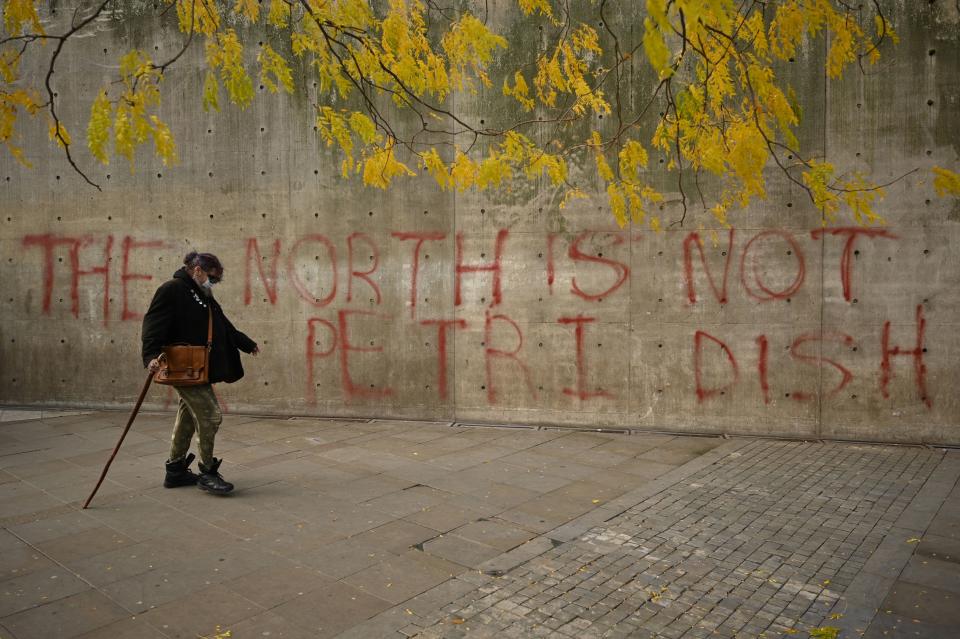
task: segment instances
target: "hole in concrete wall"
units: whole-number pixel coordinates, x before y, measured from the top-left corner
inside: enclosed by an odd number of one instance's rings
[[[107,174],[106,177],[107,180],[110,180],[111,178],[111,174]]]
[[[214,214],[210,214],[209,217],[210,219],[214,219]]]
[[[924,255],[927,255],[931,252],[927,249],[924,249],[923,252]]]
[[[59,174],[54,177],[59,181],[61,179]]]
[[[858,347],[857,346],[853,346],[851,350],[854,352],[856,352],[858,351]]]
[[[860,255],[860,251],[858,249],[853,251],[855,256],[859,256]]]
[[[538,343],[538,347],[542,348],[544,343],[540,342]]]
[[[161,213],[159,216],[158,214],[158,219],[162,219],[163,217]]]
[[[791,303],[791,298],[786,298],[786,303]]]
[[[785,393],[785,397],[788,398],[790,397],[790,393]]]
[[[658,298],[658,303],[662,303],[663,301],[663,299],[662,298]]]
[[[722,251],[721,254],[722,256],[726,256],[727,254],[727,252],[726,251]]]
[[[481,215],[485,214],[485,209],[483,208],[482,207],[480,211]]]
[[[929,57],[930,56],[934,56],[936,54],[936,50],[935,49],[930,49],[928,52]]]
[[[786,205],[788,208],[792,208],[792,202],[787,202]]]
[[[157,173],[157,178],[162,178],[162,174],[161,173]]]
[[[428,215],[429,213],[429,211],[428,210],[424,210],[423,213],[424,215]]]
[[[658,348],[662,348],[663,346],[662,342],[661,344],[660,342],[658,345]]]
[[[852,301],[853,304],[857,304],[858,303],[858,299],[856,298],[855,297]]]
[[[664,255],[663,254],[663,251],[658,251],[657,255],[660,256]]]
[[[481,297],[481,303],[485,303],[485,297]]]
[[[931,156],[932,154],[932,150],[927,150],[926,153],[927,156]]]
[[[486,388],[485,384],[484,386],[483,384],[481,387],[481,390],[485,390]]]
[[[857,157],[861,157],[861,153],[860,152],[856,152],[855,155]]]
[[[933,106],[934,104],[934,100],[930,99],[927,100],[927,105],[929,106]]]
[[[369,211],[368,214],[369,216],[373,216],[374,215],[373,211]]]

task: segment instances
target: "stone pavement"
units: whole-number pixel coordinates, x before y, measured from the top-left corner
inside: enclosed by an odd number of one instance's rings
[[[166,491],[160,484],[172,417],[167,414],[140,415],[90,510],[80,510],[127,417],[121,413],[41,414],[0,424],[0,638],[93,638],[543,637],[960,637],[960,564],[960,453],[926,448],[492,427],[420,422],[227,417],[217,441],[225,476],[239,487],[230,498],[215,498],[190,487]]]

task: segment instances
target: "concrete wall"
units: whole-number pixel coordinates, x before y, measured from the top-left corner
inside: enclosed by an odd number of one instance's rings
[[[909,442],[960,443],[960,341],[957,336],[960,301],[960,203],[933,195],[930,166],[960,167],[960,16],[954,2],[886,2],[904,41],[874,70],[830,82],[822,77],[823,43],[812,44],[786,72],[804,101],[803,138],[808,149],[847,169],[866,170],[880,183],[919,169],[891,186],[880,209],[890,223],[882,228],[825,228],[801,191],[772,172],[768,198],[733,217],[735,230],[720,229],[702,212],[661,232],[617,228],[601,196],[559,210],[556,192],[542,184],[524,185],[502,193],[443,194],[422,176],[384,194],[335,177],[339,160],[316,140],[307,97],[260,97],[248,111],[199,112],[200,64],[189,56],[166,83],[164,114],[174,123],[182,162],[168,169],[143,152],[135,176],[122,163],[100,168],[82,151],[82,164],[105,187],[101,193],[83,185],[54,149],[31,144],[32,170],[0,158],[0,403],[22,405],[128,408],[140,388],[139,320],[153,292],[191,248],[215,252],[226,265],[226,280],[215,291],[231,319],[263,347],[263,357],[246,359],[247,378],[217,390],[228,412],[392,417]],[[77,108],[63,107],[70,128],[82,132],[84,111],[120,52],[133,44],[165,53],[179,46],[172,32],[150,32],[132,19],[102,22],[100,37],[77,42],[56,78],[58,90],[83,96]],[[502,119],[482,93],[457,99],[462,117]],[[502,2],[490,4],[517,35],[532,25],[517,22]],[[173,393],[155,386],[147,400],[151,407],[171,407]],[[681,215],[674,205],[661,212],[667,224]],[[632,96],[645,94],[639,71]],[[620,24],[633,21],[629,2]]]

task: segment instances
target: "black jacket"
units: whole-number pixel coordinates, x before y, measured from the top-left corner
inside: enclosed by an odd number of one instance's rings
[[[142,355],[144,366],[160,355],[163,346],[179,343],[206,345],[208,326],[208,307],[212,309],[213,327],[213,341],[210,356],[210,383],[225,382],[229,383],[239,380],[244,374],[238,349],[250,354],[256,347],[256,343],[232,325],[215,299],[206,295],[182,267],[174,274],[173,278],[159,287],[143,320],[142,331]]]

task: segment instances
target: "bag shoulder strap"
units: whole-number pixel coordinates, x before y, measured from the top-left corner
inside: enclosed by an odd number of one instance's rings
[[[208,303],[208,324],[207,347],[208,349],[212,348],[213,327],[212,322],[212,309]]]

